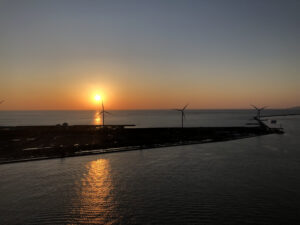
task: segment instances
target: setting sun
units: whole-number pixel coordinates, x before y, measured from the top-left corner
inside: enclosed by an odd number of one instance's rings
[[[101,96],[97,94],[97,96],[96,94],[94,98],[96,101],[100,101],[101,100]]]

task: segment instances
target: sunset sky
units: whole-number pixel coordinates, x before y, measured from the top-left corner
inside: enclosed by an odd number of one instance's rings
[[[190,102],[190,109],[249,108],[249,104],[267,105],[273,108],[293,107],[300,104],[300,0],[234,0],[198,0],[158,0],[122,0],[76,1],[54,0],[50,1],[36,0],[0,0],[0,100],[6,100],[0,106],[0,110],[95,109],[94,95],[99,94],[103,98],[107,109],[165,109],[177,107]]]

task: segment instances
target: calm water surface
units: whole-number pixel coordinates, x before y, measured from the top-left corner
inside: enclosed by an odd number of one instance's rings
[[[285,135],[271,135],[227,142],[153,149],[111,154],[39,161],[12,164],[0,165],[0,224],[299,224],[300,194],[300,117],[292,117],[278,118],[279,122],[285,127],[286,131]]]
[[[34,125],[54,125],[66,122],[71,125],[102,124],[102,119],[96,111],[0,111],[0,126]],[[177,127],[181,126],[181,113],[173,110],[122,110],[120,111],[109,111],[112,113],[105,117],[106,124],[133,124],[139,127]],[[201,126],[242,126],[257,114],[254,110],[186,110],[186,114],[185,125],[190,127]],[[275,110],[267,109],[262,112],[262,115],[289,113],[300,113],[300,110]]]

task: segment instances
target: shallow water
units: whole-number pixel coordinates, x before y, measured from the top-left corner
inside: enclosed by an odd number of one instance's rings
[[[239,140],[225,142],[163,148],[71,158],[47,160],[12,164],[0,165],[0,224],[296,224],[300,222],[298,211],[300,207],[300,153],[299,149],[300,117],[295,117],[279,118],[287,133],[283,135],[270,135]]]

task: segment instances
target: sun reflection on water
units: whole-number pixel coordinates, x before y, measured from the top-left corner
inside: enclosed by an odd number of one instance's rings
[[[102,124],[101,115],[99,111],[97,111],[94,115],[94,122],[93,120],[94,125],[101,125]]]
[[[73,212],[75,221],[72,221],[71,224],[110,224],[114,219],[113,215],[114,203],[112,194],[113,188],[112,182],[110,174],[110,165],[108,160],[104,159],[99,159],[91,162],[86,165],[86,169],[87,173],[85,173],[81,180],[81,184],[78,184],[76,203],[73,206]]]

